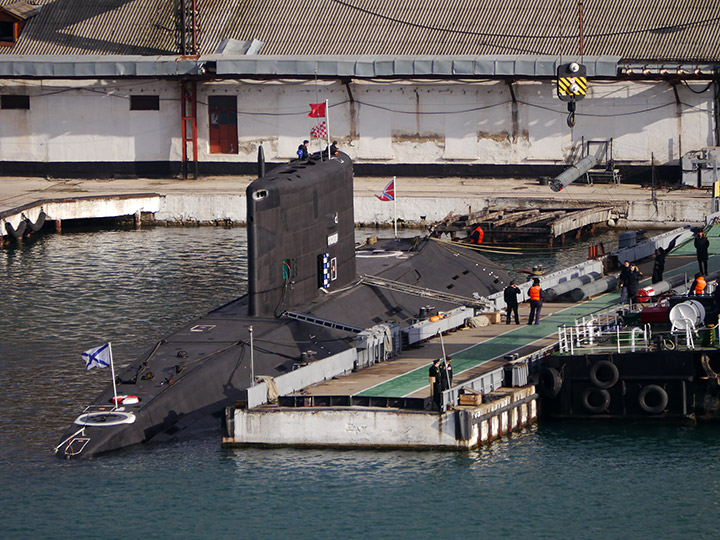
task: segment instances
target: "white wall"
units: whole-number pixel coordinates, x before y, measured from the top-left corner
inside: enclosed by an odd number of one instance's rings
[[[712,89],[696,94],[684,85],[677,85],[677,96],[668,82],[591,82],[588,96],[577,105],[577,122],[573,130],[566,125],[567,105],[556,98],[554,81],[520,81],[513,83],[517,112],[515,125],[510,85],[502,81],[356,81],[346,86],[338,82],[237,80],[198,84],[198,148],[200,161],[233,162],[255,162],[258,144],[263,144],[267,160],[285,160],[294,156],[298,145],[319,120],[306,117],[310,103],[329,99],[331,136],[355,161],[400,163],[551,164],[563,163],[576,153],[582,140],[614,139],[614,159],[632,164],[648,164],[653,153],[657,164],[675,163],[685,152],[713,145]],[[145,80],[87,81],[45,81],[5,80],[0,81],[0,93],[30,94],[30,110],[0,110],[0,161],[178,161],[181,154],[180,94],[178,82]],[[207,100],[209,95],[237,95],[239,154],[209,154]],[[129,111],[130,94],[159,94],[160,111]],[[312,141],[311,150],[325,148],[325,141]],[[695,91],[703,90],[707,83],[690,83]]]

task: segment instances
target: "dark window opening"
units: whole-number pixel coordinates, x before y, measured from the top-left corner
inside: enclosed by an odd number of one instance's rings
[[[11,43],[15,41],[14,36],[14,23],[5,21],[0,21],[0,42],[9,42]]]
[[[30,109],[29,96],[25,95],[2,95],[0,98],[0,108],[5,109]]]
[[[130,110],[148,111],[149,110],[159,110],[160,108],[158,95],[130,95]]]

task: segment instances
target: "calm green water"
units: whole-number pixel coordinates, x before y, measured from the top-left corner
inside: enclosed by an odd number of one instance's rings
[[[0,515],[0,538],[211,538],[499,538],[718,539],[716,519],[720,512],[720,426],[540,425],[496,442],[491,446],[472,453],[274,449],[221,450],[216,438],[134,449],[88,461],[66,462],[55,459],[51,451],[65,427],[110,379],[106,371],[85,372],[80,352],[111,340],[117,364],[122,365],[182,323],[245,292],[245,229],[156,229],[138,231],[71,232],[46,236],[19,249],[0,250]],[[559,257],[585,257],[586,246],[566,250]],[[551,265],[579,262],[555,258]]]

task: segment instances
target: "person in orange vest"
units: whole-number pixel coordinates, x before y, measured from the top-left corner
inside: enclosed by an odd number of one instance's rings
[[[484,236],[484,232],[481,226],[477,226],[469,236],[470,243],[479,245],[482,243]]]
[[[540,314],[542,302],[540,282],[538,278],[533,278],[533,285],[529,288],[530,311],[528,325],[539,324]]]
[[[695,279],[692,284],[689,290],[691,294],[699,295],[703,295],[706,287],[706,281],[702,273],[699,272],[695,274]]]

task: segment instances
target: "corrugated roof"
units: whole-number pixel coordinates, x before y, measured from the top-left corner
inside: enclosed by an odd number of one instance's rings
[[[255,39],[264,43],[260,55],[576,55],[580,53],[580,14],[577,0],[289,0],[197,0],[200,54],[211,54],[224,39],[245,41]],[[44,9],[29,21],[14,47],[2,48],[0,54],[117,54],[140,55],[177,54],[179,41],[175,13],[177,0],[36,0]],[[713,0],[586,0],[583,4],[583,54],[589,56],[620,56],[626,61],[644,61],[711,62],[720,61],[720,2]],[[11,0],[0,0],[0,5],[12,4]]]

